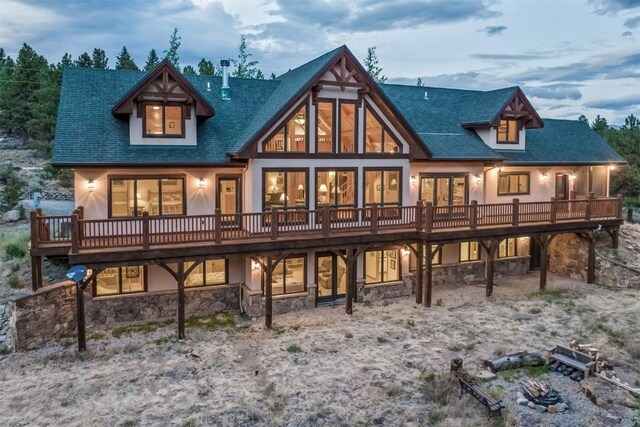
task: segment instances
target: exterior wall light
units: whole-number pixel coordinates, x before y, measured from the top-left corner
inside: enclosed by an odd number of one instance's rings
[[[252,270],[256,271],[260,269],[260,264],[254,260],[252,260],[252,265],[251,263]]]
[[[410,249],[408,247],[404,247],[401,252],[402,252],[403,257],[404,256],[408,256],[410,253]]]
[[[545,181],[548,179],[548,175],[547,173],[543,173],[542,176],[542,180]]]
[[[411,175],[410,180],[411,185],[416,185],[417,183],[417,178],[416,176],[412,176]]]
[[[616,169],[616,166],[614,165],[609,165],[608,168],[611,172],[612,171]]]
[[[474,176],[474,180],[475,184],[479,184],[482,182],[482,178],[481,175],[477,174],[475,175]]]
[[[88,180],[87,185],[87,187],[90,192],[94,190],[95,188],[95,184],[94,180]]]
[[[575,174],[571,174],[570,176],[569,174],[569,178],[572,182],[573,181],[576,179],[576,175]]]
[[[198,187],[202,187],[201,188],[205,186],[205,182],[204,178],[199,178],[198,183]]]

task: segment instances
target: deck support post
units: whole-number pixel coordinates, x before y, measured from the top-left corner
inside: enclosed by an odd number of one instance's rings
[[[347,283],[345,291],[345,314],[351,315],[352,313],[354,293],[353,285],[355,274],[355,270],[356,250],[352,248],[348,248],[346,251],[346,277]]]
[[[177,274],[178,296],[178,339],[185,339],[185,292],[184,283],[185,279],[184,268],[184,262],[178,262],[177,267]]]
[[[43,263],[42,256],[31,256],[32,283],[32,289],[34,292],[43,286]]]
[[[421,241],[417,243],[418,248],[417,253],[417,266],[416,270],[417,274],[416,283],[416,304],[421,304],[423,299],[423,284],[424,270],[423,266],[424,258],[424,242]]]
[[[611,248],[614,249],[618,249],[619,245],[619,228],[615,227],[617,228],[608,229],[607,231],[611,238]]]
[[[266,255],[265,276],[265,327],[271,330],[272,324],[272,312],[273,296],[272,289],[273,267],[274,269],[272,255]]]
[[[84,291],[85,287],[79,281],[76,285],[76,321],[77,325],[78,347],[78,351],[82,352],[86,350],[86,323],[85,318],[84,295]]]
[[[425,307],[431,307],[432,301],[433,273],[432,263],[433,261],[433,250],[431,242],[425,241],[426,248],[425,252],[426,264],[425,274],[426,278],[425,283],[424,301],[423,303]]]
[[[486,262],[486,296],[489,297],[493,294],[494,280],[495,255],[498,245],[499,247],[499,242],[492,238],[487,248],[488,256]]]
[[[540,245],[540,282],[539,286],[542,293],[546,290],[547,281],[548,261],[549,257],[548,251],[549,247],[549,238],[547,234],[541,234],[538,238]]]
[[[586,237],[588,242],[588,252],[587,275],[587,283],[591,284],[595,283],[595,241],[594,237],[592,233],[588,233]]]

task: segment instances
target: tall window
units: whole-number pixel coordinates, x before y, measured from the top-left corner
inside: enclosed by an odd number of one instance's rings
[[[285,170],[271,171],[264,171],[263,187],[264,189],[264,206],[266,211],[272,207],[276,207],[284,209],[301,209],[307,206],[306,200],[307,188],[307,171],[291,170]]]
[[[399,250],[395,249],[387,250],[383,249],[365,252],[364,264],[365,276],[365,283],[370,284],[399,281],[400,280],[401,266],[401,261],[399,255]]]
[[[365,110],[365,133],[364,137],[366,153],[402,153],[402,146],[393,138],[386,127],[372,110],[370,106],[367,106]]]
[[[335,130],[334,126],[335,118],[335,102],[331,101],[318,101],[316,107],[317,115],[316,142],[317,140],[316,151],[319,153],[330,153],[334,152],[334,146]]]
[[[499,173],[498,178],[498,196],[507,195],[521,195],[530,193],[530,177],[529,173]]]
[[[352,102],[340,101],[339,105],[340,109],[339,130],[339,152],[344,153],[356,153],[356,144],[357,136],[356,138],[357,126],[357,111],[356,104]]]
[[[316,170],[316,206],[329,205],[335,207],[355,207],[357,202],[356,195],[356,169],[352,170]]]
[[[500,124],[497,130],[497,144],[518,144],[519,132],[519,125],[518,120],[512,119],[504,119],[500,120]]]
[[[186,214],[185,199],[184,177],[162,177],[120,178],[112,177],[109,182],[110,217],[141,216],[144,211],[153,216],[162,215],[181,215]]]
[[[480,259],[480,250],[479,245],[477,241],[473,241],[471,242],[464,242],[460,243],[460,253],[459,258],[460,262],[476,261]]]
[[[399,205],[401,200],[401,172],[398,168],[391,170],[364,170],[364,200],[366,205],[376,204],[383,205]]]
[[[437,248],[437,245],[432,245],[432,253],[435,253],[432,259],[432,266],[438,265],[442,265],[442,249],[436,253],[435,252]],[[417,268],[417,258],[412,250],[410,256],[409,265],[410,271],[414,272]],[[427,267],[426,266],[426,254],[423,262],[423,268]],[[424,255],[426,252],[426,245],[424,249]]]
[[[189,275],[185,283],[185,287],[197,287],[215,285],[219,285],[228,283],[228,276],[227,259],[217,259],[215,260],[207,260],[197,266]],[[193,264],[191,263],[185,263],[185,271]]]
[[[508,238],[500,242],[498,250],[498,258],[516,257],[518,255],[518,251],[517,238]]]
[[[306,102],[302,106],[276,133],[264,146],[264,152],[307,152],[307,130],[308,120],[307,107]]]
[[[461,175],[421,175],[420,190],[420,200],[427,202],[432,202],[434,206],[463,205],[467,203],[467,174]]]
[[[184,137],[184,123],[183,106],[179,105],[166,105],[161,103],[145,104],[143,137]]]
[[[274,270],[272,276],[272,291],[273,295],[287,294],[305,292],[306,290],[306,256],[302,255],[293,255],[287,257],[278,264]],[[262,282],[263,295],[265,293],[266,275],[263,271]]]
[[[94,295],[99,296],[133,293],[144,292],[146,287],[146,282],[145,278],[146,268],[143,266],[129,266],[125,267],[116,267],[106,268],[96,276],[94,284]]]

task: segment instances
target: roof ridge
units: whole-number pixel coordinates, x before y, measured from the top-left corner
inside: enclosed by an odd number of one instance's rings
[[[344,44],[340,46],[319,56],[314,58],[299,66],[295,68],[291,69],[284,73],[276,77],[277,81],[278,80],[285,76],[313,63],[322,59],[326,57],[331,56],[340,50],[346,48],[346,44]]]
[[[483,93],[483,91],[472,89],[464,89],[447,87],[435,86],[421,86],[413,85],[398,83],[379,83],[379,85],[383,87],[388,86],[394,86],[410,88],[415,88],[416,90],[421,89],[421,90],[428,89],[434,89],[447,90],[463,92]]]

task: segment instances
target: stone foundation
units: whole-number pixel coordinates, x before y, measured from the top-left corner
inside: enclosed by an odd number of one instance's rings
[[[357,279],[357,296],[356,300],[358,303],[393,298],[410,296],[412,293],[414,275],[411,273],[407,273],[402,275],[402,281],[398,282],[385,283],[369,285],[365,285],[365,279]]]
[[[481,282],[485,281],[485,260],[438,266],[433,266],[433,280],[434,286],[455,283],[459,284],[463,283],[467,284],[475,282]],[[525,275],[530,269],[530,256],[520,256],[518,257],[496,259],[494,263],[494,279],[507,276]]]
[[[554,237],[549,246],[549,271],[558,274],[570,277],[579,280],[586,281],[587,275],[588,251],[588,245],[577,237],[575,234],[562,234]]]
[[[75,284],[67,282],[41,288],[34,294],[11,299],[9,303],[11,339],[14,351],[22,351],[38,348],[51,341],[77,332]],[[85,315],[87,326],[111,327],[119,323],[132,322],[146,322],[177,317],[177,291],[171,291],[93,298],[89,287],[85,292]],[[236,284],[185,290],[185,308],[186,316],[203,316],[225,310],[238,310],[240,305],[239,296],[240,285]]]
[[[273,296],[272,305],[272,315],[282,314],[294,311],[306,310],[315,308],[316,296],[316,284],[307,284],[307,292],[293,294]],[[266,298],[262,296],[262,291],[254,291],[243,285],[243,311],[248,315],[252,317],[259,317],[264,315],[266,303]]]

